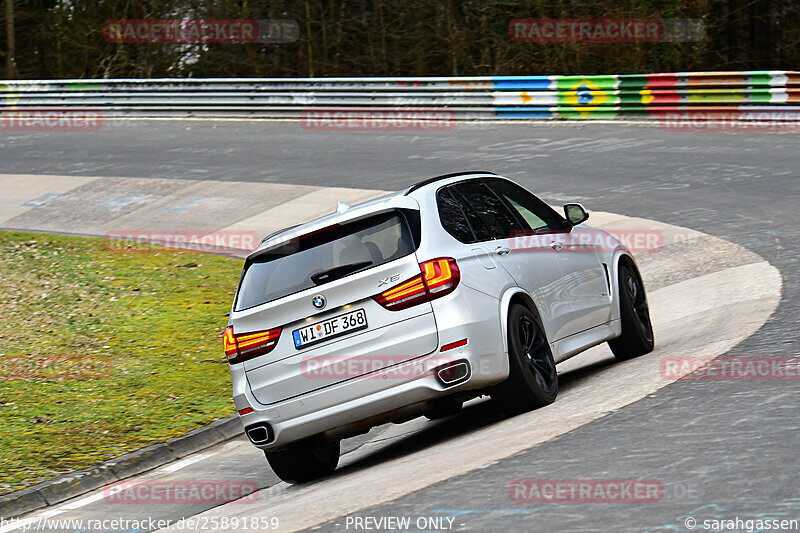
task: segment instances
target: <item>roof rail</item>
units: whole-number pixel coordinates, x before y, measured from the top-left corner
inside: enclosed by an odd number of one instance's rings
[[[434,177],[426,179],[415,184],[410,187],[405,191],[404,195],[407,195],[416,190],[424,186],[434,182],[446,179],[463,175],[478,174],[484,174],[497,175],[496,173],[488,171],[484,171],[465,171],[441,175]]]

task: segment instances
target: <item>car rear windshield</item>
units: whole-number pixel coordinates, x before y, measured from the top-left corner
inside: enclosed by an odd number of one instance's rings
[[[398,259],[414,252],[418,241],[412,234],[406,213],[396,210],[339,225],[334,225],[291,240],[264,251],[246,262],[235,305],[237,311],[256,306],[316,286],[321,285],[360,271]]]

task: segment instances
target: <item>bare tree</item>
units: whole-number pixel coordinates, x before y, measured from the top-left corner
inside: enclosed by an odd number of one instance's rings
[[[6,63],[6,79],[17,79],[19,74],[16,65],[15,56],[16,51],[15,48],[14,10],[14,5],[13,0],[5,0],[5,7],[6,31],[7,42]]]
[[[491,0],[67,0],[0,0],[0,43],[7,78],[178,77],[397,76],[463,76],[620,73],[722,70],[790,70],[800,63],[800,2],[772,0]],[[524,19],[574,19],[599,18],[703,20],[705,37],[695,42],[519,42],[508,33],[511,20]],[[205,43],[152,43],[111,41],[104,33],[104,23],[115,20],[178,18],[216,20],[237,19],[294,21],[299,33],[295,42]]]

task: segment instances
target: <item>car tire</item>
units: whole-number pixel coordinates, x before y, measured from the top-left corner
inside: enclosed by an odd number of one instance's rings
[[[283,449],[275,451],[265,451],[265,455],[272,469],[281,480],[295,484],[304,483],[318,479],[333,473],[338,465],[340,450],[340,441],[325,442],[318,438],[313,438],[293,443]]]
[[[620,336],[607,342],[617,360],[627,360],[651,352],[654,347],[654,337],[645,290],[638,271],[635,267],[623,262],[618,269],[621,325],[622,332]]]
[[[558,391],[558,376],[551,349],[540,320],[526,306],[515,304],[510,307],[508,318],[509,376],[504,382],[496,386],[490,394],[493,400],[503,412],[510,415],[522,413],[554,402]]]

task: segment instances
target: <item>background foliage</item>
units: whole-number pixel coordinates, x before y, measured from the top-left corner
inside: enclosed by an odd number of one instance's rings
[[[708,70],[792,69],[800,63],[800,2],[775,0],[546,0],[542,1],[520,0],[401,0],[297,0],[211,1],[193,0],[117,1],[14,0],[17,73],[6,71],[6,77],[27,79],[127,77],[241,77],[365,75],[452,75],[625,73]],[[248,19],[296,19],[301,30],[298,42],[279,44],[118,44],[105,41],[102,29],[106,19],[161,19],[165,18]],[[512,41],[508,35],[508,22],[515,18],[701,18],[708,29],[705,41],[690,43],[528,43]],[[1,52],[6,53],[5,10],[0,10]]]
[[[121,77],[230,77],[380,75],[590,74],[708,70],[790,69],[800,65],[800,2],[793,0],[464,0],[154,0],[13,0],[18,73],[5,71],[5,77],[27,79]],[[515,43],[508,36],[508,22],[516,18],[605,18],[702,18],[708,31],[704,41],[692,43]],[[294,19],[300,27],[300,40],[286,44],[116,44],[105,41],[102,26],[109,19],[162,19],[168,18],[236,19]],[[7,54],[5,9],[0,10],[0,54]],[[6,57],[0,57],[0,69],[6,66]]]

